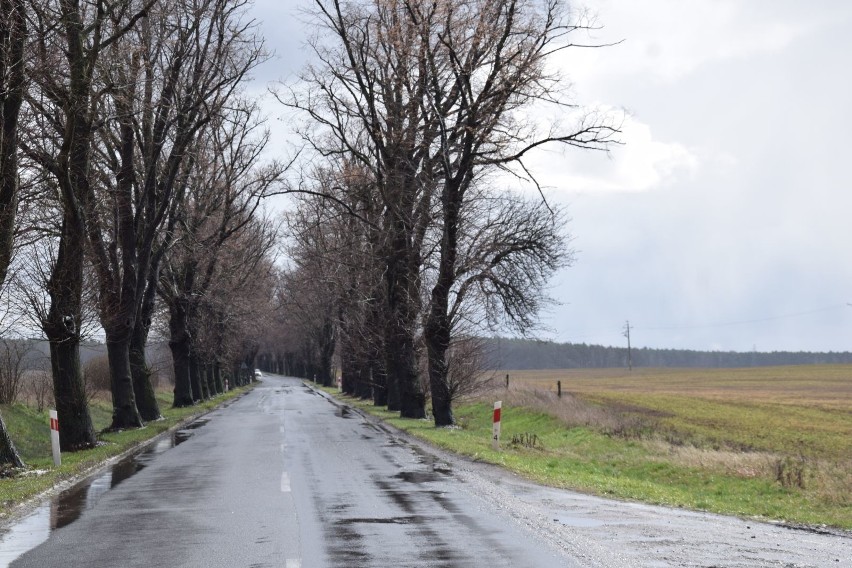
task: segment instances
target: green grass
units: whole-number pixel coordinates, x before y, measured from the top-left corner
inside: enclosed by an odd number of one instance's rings
[[[143,444],[156,436],[221,404],[245,392],[249,387],[241,387],[195,406],[184,408],[171,408],[172,396],[170,391],[158,391],[157,395],[163,419],[147,423],[142,429],[100,433],[97,438],[103,443],[92,449],[75,452],[62,452],[62,466],[57,468],[53,466],[50,439],[48,411],[38,412],[31,407],[17,404],[0,408],[10,434],[29,470],[15,477],[0,479],[0,521],[16,506],[64,481],[75,478],[95,468],[107,460]],[[99,432],[110,425],[111,419],[111,403],[97,399],[89,406],[95,429]]]
[[[714,402],[684,394],[677,396],[614,393],[608,388],[605,392],[583,393],[588,399],[624,410],[626,404],[637,414],[653,414],[655,422],[648,437],[610,435],[593,426],[570,426],[551,412],[507,404],[504,397],[500,452],[490,448],[492,404],[479,402],[458,405],[455,412],[460,429],[437,429],[428,420],[404,420],[367,402],[331,393],[405,431],[449,451],[499,465],[540,483],[609,497],[742,516],[852,529],[852,474],[849,467],[848,443],[849,413],[810,408],[784,406],[763,402],[744,408],[730,402]],[[776,478],[776,464],[784,462],[787,468],[804,470],[804,487],[780,483]],[[533,448],[508,443],[514,435],[535,434],[539,443]],[[745,447],[765,449],[776,453],[743,452]],[[664,437],[677,436],[677,445],[665,442]],[[811,455],[802,457],[800,450],[806,443]],[[666,436],[656,436],[654,429],[658,427]],[[754,431],[765,434],[754,439]]]
[[[636,414],[651,411],[657,414],[658,427],[673,433],[690,443],[717,448],[729,447],[751,451],[768,451],[835,459],[852,456],[852,416],[847,412],[804,405],[783,404],[771,402],[712,400],[682,395],[631,393],[598,393],[584,398],[603,404],[629,404],[636,407]]]

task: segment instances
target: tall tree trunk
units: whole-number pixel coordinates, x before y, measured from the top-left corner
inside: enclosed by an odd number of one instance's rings
[[[131,337],[129,352],[129,360],[134,392],[138,411],[143,421],[152,421],[161,418],[158,401],[151,380],[151,371],[146,360],[145,351],[147,339],[140,335],[140,326],[137,324]]]
[[[445,183],[442,196],[443,212],[442,236],[439,259],[438,277],[431,293],[429,311],[424,329],[424,337],[427,349],[429,379],[435,427],[448,426],[455,424],[450,389],[448,383],[448,372],[447,353],[450,344],[451,330],[451,323],[449,319],[449,295],[455,279],[457,252],[457,241],[460,194],[452,184]]]
[[[26,41],[26,14],[23,0],[0,0],[0,90],[3,94],[0,104],[0,287],[4,283],[12,255],[14,230],[19,194],[18,152],[18,122],[25,89],[24,48]]]
[[[63,450],[68,451],[94,447],[97,441],[89,412],[79,355],[79,334],[84,257],[81,235],[73,229],[77,227],[65,212],[56,263],[47,286],[51,304],[46,320],[41,323],[49,342],[55,401],[60,425],[60,445]]]
[[[105,329],[106,334],[107,350],[110,372],[113,403],[113,414],[110,430],[118,430],[141,427],[143,423],[136,404],[130,367],[129,353],[130,345],[130,329]]]
[[[178,407],[193,406],[195,399],[190,374],[190,345],[189,334],[187,329],[186,310],[183,302],[177,301],[170,306],[170,316],[169,320],[170,336],[169,346],[172,354],[175,383],[173,406]]]
[[[0,414],[0,464],[7,464],[17,468],[22,468],[26,466],[21,459],[8,432],[4,420]]]
[[[207,386],[206,381],[202,381],[200,366],[196,351],[192,347],[190,342],[189,370],[194,398],[194,402],[197,402],[209,399],[210,395]]]
[[[213,380],[216,388],[216,392],[220,394],[225,392],[224,384],[221,369],[221,365],[218,359],[214,361],[212,366]]]
[[[341,385],[342,392],[350,396],[355,393],[357,380],[354,349],[351,340],[345,334],[340,343]]]
[[[202,367],[204,372],[203,376],[207,384],[208,391],[211,398],[222,393],[217,389],[213,373],[213,365],[210,363],[204,363]]]
[[[384,371],[384,367],[376,361],[370,365],[370,375],[372,379],[373,386],[372,390],[373,398],[373,404],[376,406],[388,406],[388,399],[387,378]]]
[[[388,410],[399,410],[402,418],[426,418],[425,396],[418,377],[415,338],[416,321],[419,311],[417,304],[419,296],[414,256],[409,239],[410,232],[405,226],[404,220],[393,217],[390,223],[391,238],[389,244],[391,253],[387,255],[387,267],[386,272],[388,320],[385,325],[385,354],[389,393]]]
[[[325,387],[330,387],[334,385],[334,379],[332,376],[332,360],[335,348],[334,326],[331,317],[326,317],[323,322],[322,328],[320,334],[320,339],[318,347],[319,355],[318,381]]]
[[[160,276],[160,254],[151,259],[146,280],[141,286],[143,287],[136,316],[133,323],[133,332],[130,337],[130,373],[133,377],[133,393],[136,398],[136,406],[142,419],[149,422],[161,418],[160,407],[154,387],[151,383],[151,370],[145,357],[145,349],[148,344],[148,332],[151,328],[157,294],[157,282]]]
[[[0,288],[5,281],[13,250],[13,239],[19,192],[18,155],[18,128],[19,112],[22,104],[25,86],[24,61],[24,48],[26,41],[26,15],[23,0],[0,0],[0,91],[4,92],[0,105]],[[5,424],[0,415],[0,464],[9,464],[14,467],[25,467],[7,431]]]
[[[357,369],[356,374],[357,378],[356,387],[354,395],[362,399],[372,399],[372,390],[373,388],[370,368],[362,353],[361,356],[357,362]]]

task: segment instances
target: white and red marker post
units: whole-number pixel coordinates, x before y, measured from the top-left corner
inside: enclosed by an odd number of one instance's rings
[[[50,419],[51,441],[54,465],[58,467],[61,463],[58,414],[56,410],[50,410],[49,413]]]
[[[502,401],[498,401],[494,403],[492,437],[492,446],[495,451],[500,449],[499,443],[501,423],[501,415]]]

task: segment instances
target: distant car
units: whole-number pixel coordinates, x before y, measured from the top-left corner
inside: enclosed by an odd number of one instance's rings
[[[263,374],[262,373],[259,369],[255,369],[254,374],[255,379],[258,379],[262,378]]]

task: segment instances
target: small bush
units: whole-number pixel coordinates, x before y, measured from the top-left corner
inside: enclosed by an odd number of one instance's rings
[[[510,444],[515,447],[523,447],[533,449],[544,449],[544,447],[537,435],[533,433],[523,433],[519,434],[513,434]]]
[[[796,457],[786,456],[777,460],[775,467],[775,473],[776,481],[786,488],[794,488],[804,489],[807,465],[807,461],[805,457],[801,455]]]
[[[51,372],[42,370],[35,370],[27,373],[25,390],[28,401],[35,406],[38,412],[42,412],[45,408],[54,406],[53,383]]]
[[[86,363],[83,368],[83,375],[87,399],[89,401],[103,393],[111,392],[111,380],[108,357],[104,355],[93,358]]]

